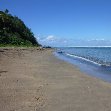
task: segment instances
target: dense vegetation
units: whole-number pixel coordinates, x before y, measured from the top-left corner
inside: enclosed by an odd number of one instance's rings
[[[16,16],[12,16],[12,15],[8,13],[10,12],[6,9],[5,11],[0,11],[0,45],[8,45],[23,46],[39,46],[39,45],[31,30],[27,27],[21,19]]]

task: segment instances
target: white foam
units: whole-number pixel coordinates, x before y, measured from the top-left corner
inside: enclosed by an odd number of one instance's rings
[[[88,62],[90,62],[97,65],[101,66],[103,65],[98,63],[85,58],[78,56],[67,53],[65,53],[66,55],[80,59],[84,60]]]

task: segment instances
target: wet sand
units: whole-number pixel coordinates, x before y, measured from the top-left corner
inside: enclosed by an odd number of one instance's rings
[[[63,61],[58,59],[52,54],[53,50],[46,49],[42,50],[35,48],[0,48],[0,111],[110,111],[111,109],[111,83],[108,83],[90,76],[86,75],[79,71],[79,69],[72,65]]]

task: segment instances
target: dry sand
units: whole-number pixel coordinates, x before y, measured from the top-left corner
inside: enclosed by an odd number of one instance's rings
[[[84,74],[80,72],[77,68],[70,64],[58,59],[52,55],[52,50],[41,50],[41,51],[35,48],[0,48],[0,111],[111,111],[111,83],[108,83],[90,76]]]

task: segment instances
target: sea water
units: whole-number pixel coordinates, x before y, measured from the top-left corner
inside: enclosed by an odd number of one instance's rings
[[[58,57],[77,66],[83,71],[87,74],[92,75],[90,76],[94,76],[101,79],[105,81],[111,82],[111,47],[62,47],[64,48],[60,47],[62,48],[57,48],[57,50],[55,54]]]

